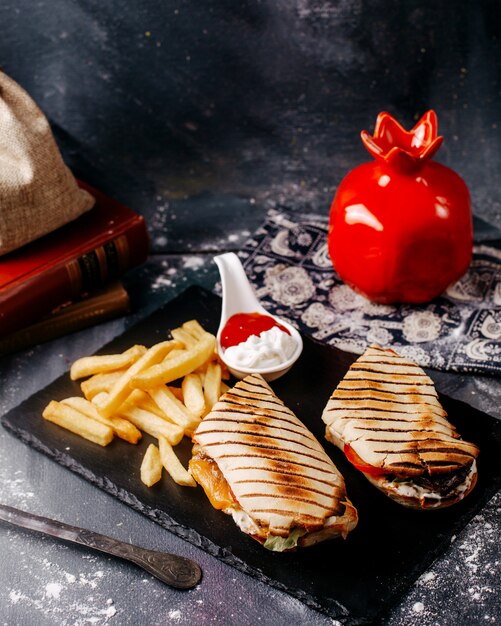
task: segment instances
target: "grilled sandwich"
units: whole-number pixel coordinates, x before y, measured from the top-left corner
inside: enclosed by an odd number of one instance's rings
[[[446,507],[463,499],[475,486],[477,478],[476,458],[479,452],[477,446],[461,439],[440,403],[433,382],[418,365],[392,351],[373,344],[351,367],[331,396],[321,416],[326,425],[326,438],[344,451],[349,461],[363,473],[369,481],[394,500],[406,506],[425,509]]]
[[[197,428],[193,436],[194,444],[190,470],[195,479],[204,489],[212,505],[232,516],[239,528],[269,549],[280,552],[311,545],[320,541],[339,536],[345,537],[357,525],[357,512],[347,497],[343,478],[316,438],[276,395],[260,375],[249,375],[224,394]]]

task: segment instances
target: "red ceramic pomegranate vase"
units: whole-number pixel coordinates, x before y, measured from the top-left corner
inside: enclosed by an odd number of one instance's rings
[[[434,111],[428,111],[411,131],[405,131],[393,117],[385,112],[379,114],[373,137],[364,130],[361,134],[363,143],[375,160],[358,166],[344,178],[338,188],[331,208],[328,241],[329,252],[336,271],[344,282],[371,300],[383,303],[401,302],[416,303],[429,301],[440,294],[466,271],[471,261],[472,247],[472,225],[469,192],[462,178],[451,169],[430,159],[442,144],[443,137],[437,135],[437,118]]]

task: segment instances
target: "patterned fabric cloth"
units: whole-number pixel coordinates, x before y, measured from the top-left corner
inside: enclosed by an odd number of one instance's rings
[[[411,358],[420,365],[437,369],[498,375],[501,371],[501,249],[487,243],[476,245],[471,266],[467,274],[440,297],[425,305],[386,305],[373,303],[356,293],[341,281],[333,269],[327,249],[327,219],[321,217],[301,214],[283,209],[271,209],[266,221],[245,246],[240,255],[248,276],[263,306],[273,313],[290,320],[299,330],[315,339],[360,355],[370,343],[396,348],[400,354]]]

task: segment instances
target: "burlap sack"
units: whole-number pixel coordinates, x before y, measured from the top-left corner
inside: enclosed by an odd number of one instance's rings
[[[74,219],[92,207],[94,203],[93,197],[85,191],[80,189],[71,173],[63,161],[46,118],[27,93],[14,81],[0,70],[0,255],[5,254],[53,230]]]

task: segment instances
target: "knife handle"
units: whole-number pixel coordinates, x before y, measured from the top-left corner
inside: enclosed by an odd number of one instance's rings
[[[188,589],[193,587],[200,581],[202,572],[198,564],[190,559],[176,555],[147,549],[134,545],[129,544],[95,532],[66,524],[61,522],[32,514],[0,503],[0,519],[17,526],[69,541],[130,561],[142,568],[166,584],[179,589]]]
[[[199,581],[201,577],[201,570],[195,562],[187,558],[172,554],[151,550],[117,540],[113,538],[88,530],[80,529],[76,541],[81,544],[96,550],[133,562],[154,576],[171,586],[181,589],[188,589],[194,587]]]

